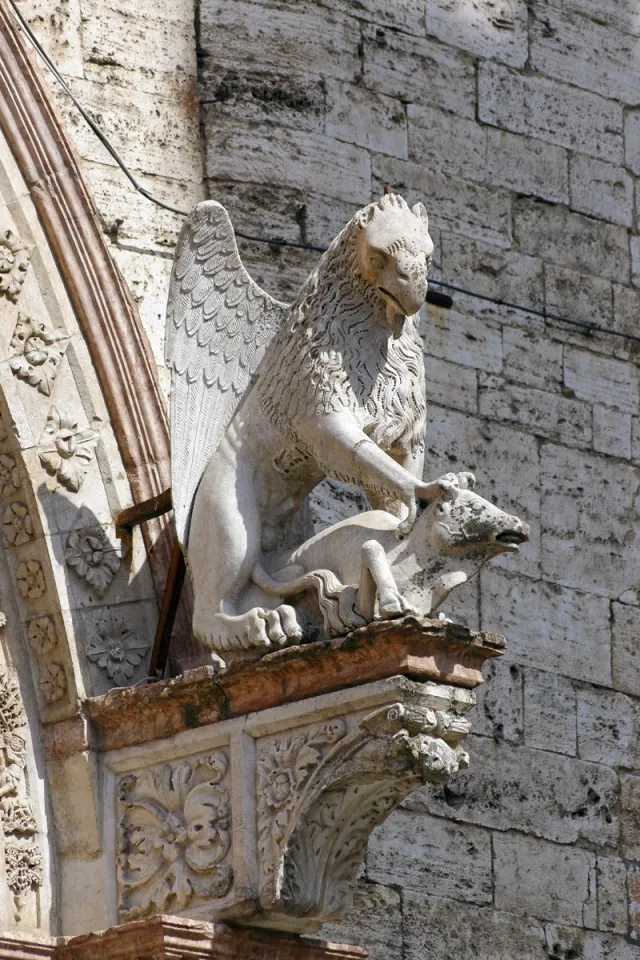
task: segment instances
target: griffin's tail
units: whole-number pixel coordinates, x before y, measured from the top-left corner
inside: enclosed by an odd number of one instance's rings
[[[316,570],[284,582],[272,579],[258,563],[252,574],[253,581],[268,594],[284,597],[290,597],[313,588],[317,593],[326,633],[331,637],[340,636],[366,623],[357,610],[357,588],[342,584],[332,571],[325,569]]]

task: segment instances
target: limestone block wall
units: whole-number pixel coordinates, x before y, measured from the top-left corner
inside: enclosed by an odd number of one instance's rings
[[[352,918],[328,935],[368,945],[375,960],[518,960],[640,957],[640,769],[638,714],[640,691],[640,552],[638,526],[640,442],[638,344],[542,319],[464,295],[456,295],[453,311],[429,308],[424,327],[429,399],[427,474],[465,468],[477,471],[479,490],[532,523],[533,536],[519,558],[500,559],[452,607],[458,617],[508,635],[510,652],[492,671],[476,714],[471,769],[444,789],[425,789],[374,834]],[[607,5],[607,15],[589,0],[568,3],[478,0],[271,2],[202,0],[200,8],[200,91],[209,193],[229,205],[240,230],[325,246],[354,210],[389,185],[413,201],[424,199],[431,217],[436,250],[434,276],[485,295],[639,335],[640,238],[636,231],[635,177],[640,171],[640,10],[625,0]],[[246,243],[243,249],[251,269],[273,295],[291,296],[315,259],[314,253]]]
[[[640,174],[640,13],[634,0],[566,0],[351,0],[157,0],[22,0],[21,7],[72,85],[149,188],[167,202],[188,207],[207,193],[228,205],[239,230],[325,246],[356,209],[388,185],[429,208],[435,245],[434,276],[484,295],[640,335],[640,232],[637,226],[636,176]],[[456,293],[453,311],[430,308],[424,322],[429,410],[427,474],[473,468],[480,491],[532,523],[532,540],[519,557],[499,560],[450,607],[457,618],[507,634],[510,652],[491,672],[476,712],[471,769],[444,789],[424,790],[374,834],[351,919],[326,935],[368,945],[375,960],[596,960],[640,958],[640,772],[638,724],[640,697],[640,549],[638,542],[640,439],[638,345]],[[132,288],[159,359],[169,260],[179,220],[137,196],[62,98],[58,99],[113,240],[114,254]],[[291,297],[317,256],[314,252],[242,241],[243,256],[255,277],[274,295]]]

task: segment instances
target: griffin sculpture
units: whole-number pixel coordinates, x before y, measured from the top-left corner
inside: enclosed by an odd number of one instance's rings
[[[326,476],[362,486],[374,508],[383,507],[399,516],[398,536],[407,534],[415,521],[417,500],[428,501],[441,493],[442,484],[422,482],[425,422],[423,345],[417,329],[417,313],[424,302],[433,247],[423,204],[410,208],[401,196],[389,194],[361,209],[333,241],[291,305],[274,300],[254,283],[242,264],[229,215],[213,200],[199,204],[184,223],[176,250],[168,300],[166,359],[172,373],[171,419],[173,503],[178,537],[185,551],[194,589],[194,634],[221,653],[257,648],[261,651],[300,641],[302,633],[294,608],[284,602],[275,608],[246,605],[254,573],[260,570],[262,551],[273,546],[275,529],[296,510],[313,487]]]

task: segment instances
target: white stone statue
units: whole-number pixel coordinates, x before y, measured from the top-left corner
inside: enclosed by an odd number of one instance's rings
[[[419,203],[411,209],[401,197],[390,194],[360,210],[333,242],[290,306],[272,299],[251,280],[240,260],[230,219],[222,206],[212,201],[199,204],[187,219],[177,245],[168,303],[166,358],[172,372],[171,417],[173,503],[179,540],[185,549],[195,594],[194,633],[219,652],[283,645],[301,640],[302,630],[292,605],[244,607],[243,600],[264,550],[274,546],[273,530],[300,506],[305,496],[325,476],[362,486],[372,505],[399,514],[398,535],[407,535],[416,520],[417,502],[439,494],[441,485],[422,482],[425,421],[423,346],[417,330],[417,313],[425,300],[432,249],[425,207]]]
[[[335,524],[310,539],[295,550],[264,555],[253,576],[256,587],[244,594],[244,606],[277,606],[287,598],[307,593],[311,595],[297,603],[298,614],[304,616],[308,633],[319,619],[327,636],[338,636],[375,619],[393,619],[410,613],[428,616],[445,600],[451,591],[476,575],[484,564],[500,553],[517,551],[529,536],[529,526],[517,517],[507,514],[474,492],[475,479],[473,473],[446,474],[433,485],[438,491],[420,515],[407,538],[398,538],[399,519],[382,510],[368,511]]]

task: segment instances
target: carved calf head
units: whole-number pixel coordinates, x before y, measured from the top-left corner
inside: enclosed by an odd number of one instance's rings
[[[483,555],[487,560],[503,552],[517,552],[520,544],[528,540],[530,531],[529,526],[517,517],[506,513],[474,492],[475,478],[470,472],[459,474],[448,474],[440,478],[441,495],[432,500],[420,516],[413,533],[420,541],[426,543],[430,550],[440,555],[458,557]]]
[[[374,288],[385,303],[387,319],[395,339],[401,335],[405,318],[416,314],[425,300],[428,285],[427,277],[434,245],[428,231],[428,220],[425,208],[421,202],[410,209],[402,197],[390,193],[364,210],[364,221],[358,235],[358,259],[361,272],[366,281]]]

